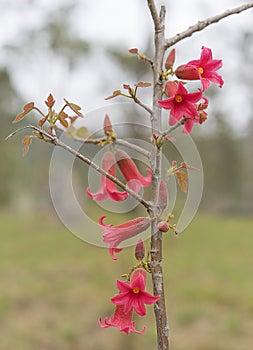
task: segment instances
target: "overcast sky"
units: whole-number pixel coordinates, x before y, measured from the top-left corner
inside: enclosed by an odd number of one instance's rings
[[[83,0],[73,13],[72,20],[73,28],[80,36],[93,42],[95,55],[92,60],[88,59],[78,71],[70,73],[62,60],[55,61],[49,53],[43,51],[43,47],[35,54],[31,52],[27,53],[25,46],[16,61],[8,62],[8,57],[0,52],[0,63],[12,66],[14,83],[26,101],[43,101],[50,91],[58,98],[67,97],[84,106],[86,110],[91,110],[104,104],[104,97],[127,80],[127,72],[120,72],[114,69],[112,63],[102,60],[102,48],[108,45],[123,46],[126,50],[132,47],[145,48],[147,39],[152,31],[152,24],[145,0],[103,0],[89,1]],[[242,31],[252,28],[253,18],[253,9],[244,13],[230,17],[222,22],[214,25],[177,45],[177,63],[181,64],[186,60],[190,60],[199,57],[200,51],[202,45],[212,48],[215,58],[222,58],[224,63],[222,71],[225,82],[224,88],[221,93],[226,102],[225,108],[231,108],[232,114],[231,119],[235,121],[243,106],[248,118],[250,114],[243,93],[236,93],[239,78],[235,78],[233,72],[238,71],[241,63],[237,43]],[[0,40],[0,45],[18,43],[25,29],[35,30],[40,28],[47,15],[52,13],[59,8],[72,3],[70,0],[49,0],[31,1],[0,0],[1,7]],[[174,35],[200,20],[244,3],[243,1],[233,0],[212,1],[208,0],[168,0],[162,1],[158,0],[157,4],[165,4],[167,9],[166,25],[168,37]],[[101,81],[105,82],[108,86],[108,92],[100,89]],[[236,94],[237,102],[236,106],[231,106],[231,96]],[[241,124],[245,126],[246,117]]]

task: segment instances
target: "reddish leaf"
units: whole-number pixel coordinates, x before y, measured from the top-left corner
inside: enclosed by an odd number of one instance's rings
[[[46,116],[43,118],[39,120],[38,125],[40,127],[42,127],[47,120],[49,116],[48,114],[47,116]]]
[[[81,108],[81,107],[73,103],[71,103],[65,99],[64,100],[68,107],[74,111],[79,117],[83,117],[83,114],[80,112]]]
[[[51,93],[50,93],[46,101],[45,102],[46,105],[50,108],[52,108],[54,106],[55,102],[54,98]]]
[[[139,83],[135,84],[136,87],[147,88],[145,87],[150,87],[152,84],[148,82],[137,82]]]
[[[23,151],[23,155],[24,157],[27,153],[29,149],[33,137],[31,136],[25,136],[22,141],[23,146],[24,144]]]
[[[25,115],[29,113],[34,107],[34,102],[29,102],[31,103],[26,104],[23,109],[23,112],[17,115],[15,119],[14,119],[12,123],[16,123],[23,119]]]
[[[64,126],[66,129],[68,126],[68,121],[66,119],[62,118],[63,119],[59,119],[60,122],[62,126]]]
[[[121,95],[121,90],[115,90],[112,95],[104,99],[107,100],[108,100],[120,95]]]
[[[123,88],[127,90],[131,89],[131,86],[128,84],[123,84]]]
[[[69,118],[72,125],[76,120],[77,119],[79,118],[76,116],[69,116]]]
[[[132,54],[138,54],[138,49],[136,48],[131,48],[133,49],[129,49],[129,53]]]

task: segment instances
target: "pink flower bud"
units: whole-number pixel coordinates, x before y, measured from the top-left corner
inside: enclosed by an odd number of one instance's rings
[[[199,73],[196,67],[188,65],[182,65],[176,68],[175,74],[179,79],[192,80],[198,80],[199,78]]]
[[[104,119],[104,132],[107,136],[108,133],[112,133],[113,131],[111,122],[109,117],[106,113],[106,115]]]
[[[174,64],[175,60],[175,49],[172,49],[169,54],[166,60],[165,65],[165,69],[168,70],[172,68]]]
[[[169,225],[166,221],[163,221],[159,222],[157,226],[159,230],[159,231],[164,232],[168,232],[169,230]]]
[[[140,239],[137,244],[135,248],[135,258],[139,261],[143,260],[143,259],[145,255],[145,247],[143,242],[142,239]]]
[[[176,92],[177,88],[177,83],[173,81],[168,81],[165,86],[165,92],[168,97],[174,96]]]

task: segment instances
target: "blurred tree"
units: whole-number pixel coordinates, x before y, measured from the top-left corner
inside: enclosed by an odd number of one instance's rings
[[[22,174],[22,167],[17,155],[18,150],[17,146],[18,140],[14,140],[13,142],[5,142],[5,138],[12,130],[12,126],[11,121],[13,117],[17,112],[20,108],[22,101],[20,97],[14,87],[9,74],[6,68],[2,68],[0,71],[0,105],[1,125],[0,132],[1,156],[0,179],[0,204],[1,206],[5,205],[10,202],[12,191],[14,192],[16,188],[17,174]]]

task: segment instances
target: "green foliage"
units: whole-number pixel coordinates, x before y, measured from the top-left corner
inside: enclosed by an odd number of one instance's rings
[[[23,217],[2,216],[0,217],[1,233],[0,262],[1,285],[0,290],[0,313],[2,346],[4,350],[37,350],[52,349],[56,350],[83,349],[95,350],[103,348],[104,350],[129,349],[155,349],[154,321],[151,307],[148,308],[148,316],[145,320],[148,329],[146,338],[135,335],[126,336],[113,329],[106,331],[100,329],[97,323],[98,316],[108,316],[114,310],[109,301],[113,291],[117,292],[114,280],[116,276],[120,277],[135,260],[132,249],[126,250],[116,265],[109,257],[108,249],[99,248],[83,243],[70,234],[58,221],[49,216]],[[168,307],[170,311],[170,327],[173,331],[173,350],[214,350],[252,350],[252,298],[253,288],[251,263],[253,238],[252,233],[253,221],[242,219],[228,219],[198,216],[185,233],[178,236],[168,234],[164,242],[164,248],[167,252],[164,263]],[[112,279],[112,268],[115,274]]]

